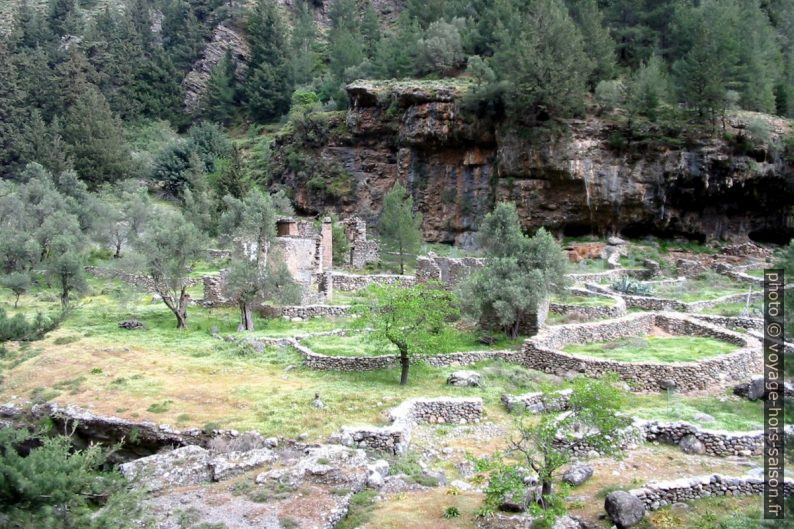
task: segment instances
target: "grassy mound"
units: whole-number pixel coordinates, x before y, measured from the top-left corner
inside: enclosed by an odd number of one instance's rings
[[[711,357],[727,354],[737,349],[736,345],[710,338],[682,336],[647,336],[645,337],[628,337],[613,341],[582,344],[570,344],[563,349],[565,352],[608,360],[624,362],[661,362],[665,363],[678,362],[696,362]]]

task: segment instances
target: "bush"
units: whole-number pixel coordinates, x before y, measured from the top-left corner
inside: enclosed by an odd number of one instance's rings
[[[0,502],[3,506],[3,526],[24,529],[79,527],[85,529],[123,529],[135,527],[140,514],[139,495],[129,492],[127,483],[119,473],[105,471],[110,451],[94,444],[83,450],[74,450],[70,438],[65,436],[47,437],[9,428],[0,430],[0,451],[4,455],[0,460]],[[18,451],[19,446],[33,446],[24,458]]]
[[[46,317],[39,312],[30,322],[21,314],[17,314],[13,317],[8,317],[4,309],[0,308],[0,343],[8,341],[30,341],[42,339],[49,332],[57,328],[65,318],[66,314],[65,312],[53,318]]]
[[[653,293],[653,288],[651,285],[645,284],[627,276],[623,276],[616,282],[611,285],[612,289],[625,294],[643,296],[651,296]]]

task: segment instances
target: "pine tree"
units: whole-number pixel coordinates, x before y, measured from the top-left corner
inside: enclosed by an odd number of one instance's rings
[[[371,0],[366,0],[363,13],[361,16],[360,31],[364,45],[364,49],[366,56],[370,59],[374,58],[381,35],[381,31],[380,22]]]
[[[669,84],[662,60],[657,56],[652,56],[650,60],[641,64],[639,69],[632,76],[627,85],[627,108],[630,116],[641,115],[652,121],[657,120],[659,107],[668,99],[669,91]]]
[[[380,39],[376,52],[374,62],[376,75],[382,79],[406,77],[413,73],[416,61],[417,52],[417,43],[421,34],[421,30],[415,19],[411,19],[406,14],[401,14],[394,29]]]
[[[257,0],[248,20],[247,31],[251,48],[250,64],[248,78],[243,87],[247,108],[253,118],[265,120],[272,119],[287,112],[293,87],[292,73],[288,57],[288,40],[283,20],[273,0]]]
[[[422,220],[422,214],[413,212],[413,199],[398,181],[384,197],[382,210],[378,226],[385,257],[390,261],[396,261],[399,267],[399,273],[404,275],[406,263],[415,259],[422,242],[421,228]]]
[[[112,112],[104,96],[93,86],[89,86],[69,110],[65,126],[64,137],[69,146],[69,152],[73,160],[75,169],[83,180],[94,186],[107,182],[111,182],[127,177],[131,169],[131,161],[129,148],[125,141],[120,120]]]
[[[604,25],[604,17],[598,7],[596,0],[567,0],[571,16],[576,23],[582,35],[585,47],[585,52],[590,60],[593,69],[589,79],[589,85],[594,88],[599,81],[612,79],[616,72],[615,44],[610,35],[608,30]]]
[[[17,69],[14,61],[14,57],[0,40],[0,177],[11,177],[20,159],[19,133],[21,124],[21,111],[24,95],[20,88]]]
[[[294,79],[297,85],[303,85],[308,83],[312,80],[317,60],[317,55],[315,51],[316,29],[314,20],[308,0],[302,0],[298,6],[296,18],[291,37],[292,59],[292,67]]]
[[[525,12],[515,14],[512,24],[501,31],[499,44],[491,63],[499,79],[510,86],[509,104],[516,116],[525,116],[531,120],[544,120],[553,116],[564,117],[579,111],[583,106],[587,80],[590,76],[590,62],[585,53],[581,34],[564,7],[553,0],[533,0],[528,3]]]
[[[212,69],[208,82],[206,92],[202,106],[204,116],[208,119],[226,125],[230,123],[235,111],[236,88],[235,73],[235,66],[230,50],[227,51],[223,59]]]

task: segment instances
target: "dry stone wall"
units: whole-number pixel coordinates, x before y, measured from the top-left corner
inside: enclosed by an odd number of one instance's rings
[[[716,383],[740,379],[748,373],[757,372],[761,367],[760,345],[754,338],[740,334],[681,315],[670,313],[640,313],[612,320],[550,327],[524,343],[520,360],[528,368],[554,373],[578,372],[587,376],[596,377],[613,371],[636,390],[646,390],[655,391],[672,387],[685,391],[705,388]],[[630,336],[648,334],[655,325],[674,335],[699,336],[719,339],[740,346],[739,350],[729,354],[690,363],[630,363],[599,359],[561,352],[566,344],[608,341]]]
[[[653,511],[674,503],[694,500],[707,497],[724,496],[740,496],[764,494],[764,479],[752,478],[729,477],[715,474],[711,475],[683,478],[664,482],[651,483],[642,488],[630,490],[629,493],[641,500],[645,505],[646,509]],[[784,478],[784,496],[790,496],[794,490],[794,481],[789,478]]]
[[[143,289],[150,292],[156,292],[155,282],[149,276],[140,274],[135,274],[114,268],[91,266],[85,266],[84,270],[93,276],[105,279],[113,279],[122,281],[135,287]],[[196,285],[202,282],[204,278],[188,278],[185,283],[188,287]]]
[[[584,319],[590,319],[613,318],[622,316],[626,314],[626,303],[621,297],[608,294],[597,293],[583,288],[570,288],[568,291],[576,295],[589,296],[601,299],[606,303],[599,305],[589,305],[557,303],[549,302],[549,310],[554,313],[576,317]]]
[[[763,430],[746,432],[732,432],[702,429],[694,425],[684,422],[677,422],[667,423],[655,421],[638,421],[639,427],[644,429],[646,441],[656,441],[661,443],[678,445],[684,437],[691,435],[703,444],[707,455],[718,457],[741,456],[761,455],[763,451],[764,434]]]
[[[410,443],[412,427],[417,423],[460,424],[478,423],[482,416],[483,404],[480,398],[438,397],[436,398],[414,398],[405,401],[389,412],[390,425],[384,427],[362,426],[343,427],[340,433],[332,437],[333,441],[338,441],[346,445],[377,450],[400,455],[406,451]]]
[[[487,259],[468,257],[460,258],[446,257],[438,256],[431,252],[426,256],[421,256],[417,258],[417,262],[416,277],[418,282],[438,281],[443,284],[448,288],[454,288],[460,284],[472,271],[485,265]]]
[[[391,274],[368,274],[368,275],[337,272],[332,272],[332,288],[341,291],[356,291],[367,287],[373,284],[386,285],[398,285],[408,287],[414,285],[416,281],[415,276]]]
[[[308,319],[318,317],[341,317],[350,314],[350,306],[344,305],[330,305],[318,304],[315,305],[277,306],[264,305],[256,309],[265,317],[278,317]]]
[[[649,296],[627,295],[604,286],[592,283],[586,283],[586,288],[593,292],[618,296],[625,301],[627,308],[635,308],[652,311],[663,311],[694,312],[724,303],[744,302],[749,298],[751,300],[760,299],[763,295],[763,291],[757,291],[749,293],[745,293],[731,294],[710,300],[706,300],[690,302],[685,302],[674,299]]]

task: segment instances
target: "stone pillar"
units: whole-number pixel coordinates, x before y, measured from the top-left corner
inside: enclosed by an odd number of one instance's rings
[[[324,217],[321,232],[322,243],[321,266],[321,271],[330,270],[332,267],[333,252],[332,233],[332,221],[330,217]]]

